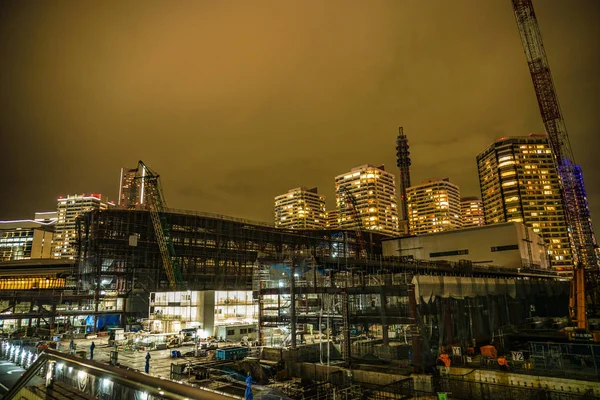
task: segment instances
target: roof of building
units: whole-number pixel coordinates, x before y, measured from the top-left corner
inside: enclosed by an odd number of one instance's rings
[[[479,152],[476,158],[479,160],[482,156],[490,152],[490,150],[495,148],[497,144],[510,141],[515,142],[534,139],[547,139],[547,135],[544,133],[540,134],[530,133],[529,135],[517,136],[511,136],[501,137],[497,139],[492,143],[484,148],[483,150]]]
[[[425,180],[420,183],[421,184],[410,186],[412,187],[407,188],[407,190],[421,187],[431,186],[432,184],[436,184],[443,183],[454,187],[459,188],[459,186],[451,182],[450,182],[449,178],[433,178],[431,179]]]
[[[455,234],[462,233],[466,231],[483,230],[490,229],[496,229],[504,227],[511,226],[523,225],[522,223],[516,222],[503,222],[505,223],[486,224],[488,225],[475,226],[453,229],[440,232],[430,233],[421,234],[417,235],[397,236],[397,237],[383,239],[382,241],[385,241],[401,239],[407,239],[419,237],[433,236],[450,235]]]
[[[0,262],[0,269],[2,277],[29,276],[52,276],[70,274],[77,263],[73,260],[57,259],[39,259],[17,260]]]
[[[27,219],[28,220],[24,220],[0,221],[0,230],[30,229],[44,229],[51,228],[55,224],[56,220],[54,219],[47,222],[31,220]]]

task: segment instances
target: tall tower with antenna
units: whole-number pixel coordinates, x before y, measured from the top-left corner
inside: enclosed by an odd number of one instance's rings
[[[397,164],[400,174],[400,191],[399,212],[400,232],[406,235],[410,234],[408,220],[408,212],[406,198],[406,190],[411,186],[410,173],[410,168],[411,164],[409,146],[408,140],[403,131],[403,127],[399,127],[399,133],[396,142],[396,148]]]

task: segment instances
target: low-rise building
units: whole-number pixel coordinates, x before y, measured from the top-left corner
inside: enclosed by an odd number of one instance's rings
[[[200,331],[200,338],[216,336],[227,327],[251,325],[256,326],[258,319],[258,308],[252,297],[252,291],[187,291],[165,292],[154,292],[150,294],[149,326],[150,332],[167,334],[181,332],[182,330],[194,328]],[[238,328],[235,333],[241,333]]]
[[[16,220],[12,221],[0,221],[0,261],[25,260],[35,258],[51,258],[54,235],[54,226],[55,220],[47,222],[43,222],[31,220]]]
[[[457,262],[466,259],[476,265],[483,266],[487,265],[492,266],[510,268],[527,268],[546,269],[550,267],[546,244],[543,239],[529,228],[520,223],[503,223],[452,230],[448,231],[389,239],[383,242],[383,256],[398,256],[416,260],[441,261]]]

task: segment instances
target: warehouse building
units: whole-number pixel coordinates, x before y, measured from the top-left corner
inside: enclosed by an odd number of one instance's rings
[[[398,256],[416,260],[443,261],[457,262],[466,259],[475,265],[486,265],[510,268],[525,268],[546,269],[550,267],[546,244],[540,236],[522,224],[511,222],[452,230],[443,232],[396,238],[383,241],[383,256]]]

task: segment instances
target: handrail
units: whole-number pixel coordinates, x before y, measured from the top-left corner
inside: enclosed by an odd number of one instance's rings
[[[127,370],[90,360],[85,360],[52,350],[46,349],[6,394],[5,399],[12,399],[40,369],[44,364],[50,361],[74,365],[80,370],[95,376],[108,377],[114,382],[120,385],[145,392],[155,398],[162,398],[176,400],[203,399],[208,400],[230,400],[236,397],[218,393],[200,388],[193,387],[167,380],[157,378],[131,370]]]

